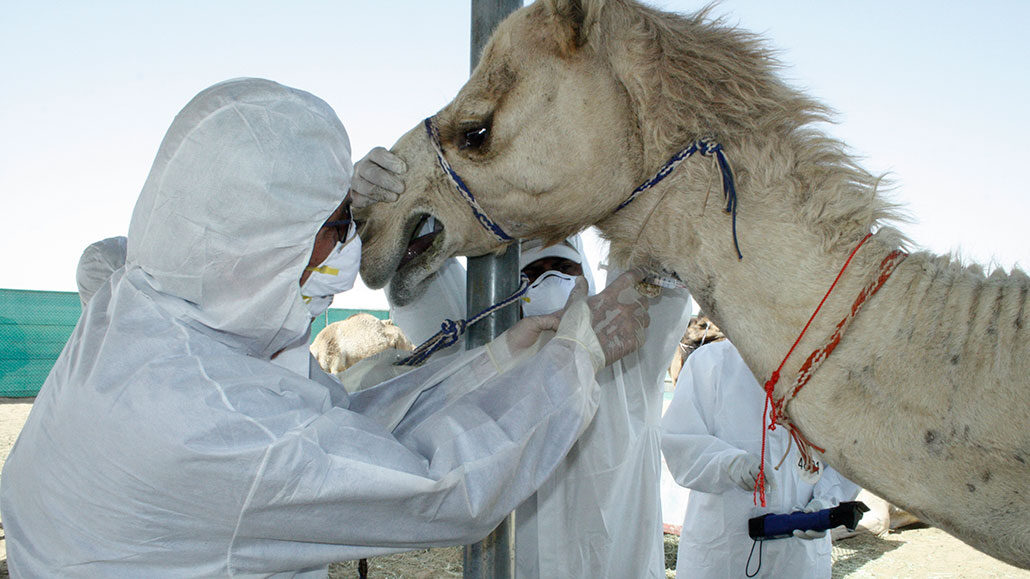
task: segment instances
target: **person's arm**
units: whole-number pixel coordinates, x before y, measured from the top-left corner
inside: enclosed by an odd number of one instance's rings
[[[280,438],[267,449],[236,530],[237,551],[271,553],[284,557],[297,557],[296,553],[339,546],[332,556],[361,557],[396,548],[461,544],[481,539],[549,476],[590,420],[597,406],[598,388],[593,376],[603,363],[604,353],[590,329],[590,312],[582,301],[564,316],[559,332],[534,357],[523,359],[509,371],[499,375],[486,347],[477,350],[459,367],[431,364],[394,379],[423,381],[422,393],[391,431],[364,412],[375,413],[374,393],[390,383],[351,396],[350,409],[334,408],[294,434]]]
[[[718,359],[713,360],[704,350],[700,350],[690,356],[680,374],[673,399],[662,420],[662,451],[670,471],[677,483],[689,489],[712,493],[722,493],[735,488],[741,488],[741,478],[746,476],[749,469],[739,465],[745,464],[751,454],[713,435],[714,427],[705,420],[709,412],[703,392],[713,392],[719,388],[721,376]]]
[[[646,331],[645,346],[620,361],[614,368],[622,373],[625,378],[658,388],[664,383],[670,363],[690,319],[690,293],[685,289],[662,289],[660,296],[652,300],[649,310],[651,322]]]

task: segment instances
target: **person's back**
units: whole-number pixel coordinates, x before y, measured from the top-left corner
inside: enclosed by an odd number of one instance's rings
[[[205,336],[193,336],[187,343],[165,339],[182,329],[157,307],[147,308],[129,279],[116,282],[114,293],[98,292],[89,311],[94,317],[119,308],[133,308],[137,319],[147,319],[146,327],[118,329],[133,349],[154,353],[145,361],[130,354],[114,357],[102,350],[112,346],[87,323],[69,352],[79,358],[95,360],[87,373],[62,360],[42,390],[4,470],[4,515],[12,575],[36,576],[41,569],[67,576],[147,576],[156,566],[182,570],[185,556],[191,573],[200,576],[225,574],[231,538],[244,513],[253,488],[237,484],[244,472],[256,484],[264,460],[270,457],[268,442],[319,416],[329,404],[325,389],[286,370],[269,366]],[[248,388],[232,391],[218,386],[242,374],[261,372],[270,386],[262,392]],[[58,524],[22,526],[22,516],[30,512]],[[77,380],[61,381],[63,372],[75,373]],[[83,543],[81,528],[96,540]],[[76,568],[83,561],[94,561],[89,568]],[[215,544],[220,556],[210,557]]]

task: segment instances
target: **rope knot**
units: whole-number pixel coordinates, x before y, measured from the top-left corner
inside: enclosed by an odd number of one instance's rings
[[[447,347],[457,342],[466,330],[468,324],[463,320],[454,320],[446,319],[441,324],[440,348]]]
[[[524,273],[520,275],[520,285],[513,294],[501,301],[485,309],[476,315],[466,320],[457,320],[445,319],[441,324],[440,331],[413,350],[411,355],[404,359],[396,362],[396,365],[419,366],[433,354],[458,342],[469,326],[485,318],[491,314],[518,301],[519,298],[527,292],[529,284],[529,278]]]

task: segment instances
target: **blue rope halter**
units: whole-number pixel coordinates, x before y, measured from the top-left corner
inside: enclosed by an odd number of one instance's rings
[[[467,320],[445,320],[441,325],[441,330],[413,350],[410,356],[397,362],[396,365],[417,366],[422,364],[433,354],[456,343],[467,329],[470,326],[497,311],[516,302],[523,295],[527,292],[529,285],[529,278],[524,274],[520,274],[520,285],[514,293],[500,302],[489,307]]]
[[[655,186],[666,177],[681,163],[696,153],[709,157],[714,157],[717,161],[720,171],[726,205],[724,211],[732,215],[732,231],[734,246],[740,260],[743,257],[739,248],[736,229],[737,197],[732,170],[724,153],[722,145],[709,138],[702,138],[695,141],[672,157],[649,179],[635,189],[613,212],[617,212],[625,207],[630,203],[641,193]]]
[[[700,138],[675,155],[660,168],[657,173],[634,190],[612,213],[619,211],[630,203],[641,193],[655,186],[673,171],[677,166],[695,153],[715,158],[719,165],[726,202],[725,212],[732,214],[732,233],[738,259],[742,259],[736,232],[736,221],[737,199],[732,170],[720,144],[708,138]],[[416,348],[410,356],[395,364],[399,365],[417,366],[425,362],[432,354],[457,342],[468,327],[495,312],[517,301],[528,289],[529,284],[528,277],[522,273],[520,287],[509,297],[466,320],[445,320],[441,325],[441,330]],[[445,158],[439,138],[439,134],[432,117],[423,120],[426,132],[436,154],[438,163],[457,191],[470,207],[477,221],[500,242],[509,242],[514,240],[495,222],[488,217],[460,176],[456,173]],[[654,276],[665,287],[679,287],[683,284],[673,272],[672,277]]]
[[[499,225],[488,217],[462,179],[452,168],[444,156],[440,142],[438,132],[432,117],[428,117],[423,121],[427,134],[436,154],[439,165],[450,180],[455,188],[470,207],[476,220],[500,242],[509,242],[513,240]]]

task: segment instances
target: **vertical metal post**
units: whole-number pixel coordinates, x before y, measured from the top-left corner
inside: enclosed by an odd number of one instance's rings
[[[503,255],[469,258],[467,262],[467,299],[468,317],[505,298],[516,290],[519,284],[519,242],[514,242]],[[509,579],[515,577],[515,514],[511,514],[489,535],[481,542],[465,546],[463,553],[463,574],[465,578],[476,579],[494,578]],[[470,70],[474,70],[479,61],[480,54],[496,26],[509,14],[522,6],[522,0],[471,0],[471,49]],[[471,349],[487,343],[518,321],[519,308],[511,306],[493,314],[469,328],[466,337],[466,348]]]

